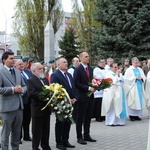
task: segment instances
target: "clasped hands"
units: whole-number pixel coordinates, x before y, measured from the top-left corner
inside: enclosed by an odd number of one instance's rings
[[[16,85],[14,88],[14,92],[17,93],[23,93],[23,89],[20,85]]]
[[[141,80],[144,79],[140,76],[137,76],[136,78],[137,80]]]

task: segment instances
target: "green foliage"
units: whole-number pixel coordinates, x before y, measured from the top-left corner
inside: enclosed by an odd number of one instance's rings
[[[94,30],[95,35],[94,37],[93,44],[97,49],[98,51],[97,56],[100,57],[111,57],[121,59],[119,58],[126,57],[131,57],[135,56],[148,58],[150,53],[150,14],[150,4],[149,0],[134,0],[130,1],[124,0],[97,0],[96,5],[96,12],[94,16],[96,20],[102,24],[102,27],[99,28]]]
[[[16,10],[14,18],[14,22],[13,26],[14,32],[13,31],[14,36],[18,38],[18,41],[19,45],[22,55],[26,55],[30,57],[34,57],[38,60],[43,60],[44,56],[44,31],[46,24],[48,20],[51,20],[53,24],[54,32],[56,33],[60,25],[61,25],[63,13],[62,12],[61,5],[57,3],[60,0],[24,0],[26,1],[21,0],[17,0],[17,2],[15,10]]]
[[[95,12],[95,4],[96,0],[90,1],[92,0],[83,0],[81,1],[83,8],[82,10],[78,2],[78,0],[72,0],[74,5],[73,6],[74,11],[73,16],[76,20],[75,25],[76,25],[78,29],[77,33],[79,36],[79,40],[80,40],[83,47],[85,51],[89,52],[89,55],[92,57],[94,57],[94,51],[92,46],[93,46],[91,42],[93,37],[93,33],[92,33],[93,28],[99,27],[101,25],[95,20],[94,19],[93,15]],[[92,50],[92,54],[91,52]]]
[[[78,49],[82,48],[81,47],[80,44],[81,46],[80,42],[77,42],[77,37],[75,36],[77,36],[75,32],[75,29],[72,27],[68,27],[69,29],[65,31],[64,37],[63,35],[61,38],[62,39],[58,41],[59,47],[61,50],[60,49],[59,54],[63,56],[67,59],[69,65],[70,63],[71,65],[71,62],[72,58],[77,56],[78,54]]]

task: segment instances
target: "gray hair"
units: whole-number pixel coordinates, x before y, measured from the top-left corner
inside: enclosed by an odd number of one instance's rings
[[[136,61],[140,61],[139,60],[137,57],[133,57],[132,59],[132,63]]]
[[[37,65],[41,64],[38,62],[35,63],[34,62],[31,66],[31,69],[30,67],[32,74],[34,71],[35,69],[36,71]]]

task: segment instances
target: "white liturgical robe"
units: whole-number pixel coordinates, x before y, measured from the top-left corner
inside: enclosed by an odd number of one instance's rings
[[[150,116],[150,70],[147,75],[147,77],[145,85],[145,95],[146,107],[149,109],[148,116]]]
[[[145,75],[144,74],[142,69],[138,67],[136,68],[132,66],[130,66],[126,71],[124,77],[124,81],[125,93],[127,101],[128,109],[128,114],[132,116],[138,116],[142,115],[142,109],[144,105],[144,83],[146,79]],[[142,78],[142,80],[137,80],[136,78],[137,76],[141,76]]]
[[[118,77],[114,72],[110,71],[106,74],[105,78],[111,78],[113,80],[113,84],[110,88],[104,89],[102,105],[102,115],[106,116],[105,124],[108,125],[124,125],[125,123],[125,119],[127,116],[126,102],[124,93],[123,82],[123,78],[122,76]]]

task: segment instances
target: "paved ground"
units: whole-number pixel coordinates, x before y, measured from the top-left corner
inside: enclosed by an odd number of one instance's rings
[[[126,124],[127,125],[122,127],[116,126],[118,127],[113,127],[105,126],[103,121],[102,123],[96,122],[93,118],[91,125],[91,134],[92,138],[96,139],[97,141],[96,143],[92,143],[88,142],[88,144],[84,146],[77,143],[76,140],[75,124],[72,125],[70,135],[70,143],[76,145],[76,148],[72,149],[72,150],[150,150],[150,148],[147,149],[148,133],[149,124],[149,120],[147,116],[147,111],[148,110],[144,109],[144,114],[142,117],[142,121],[140,121],[132,122],[127,119]],[[56,150],[55,140],[54,127],[55,121],[55,117],[56,116],[52,115],[51,120],[51,128],[50,145],[52,149],[52,150]],[[20,145],[20,150],[32,150],[31,146],[31,142],[22,141],[24,142],[22,143],[24,144]],[[70,150],[71,150],[71,149],[67,149]]]

